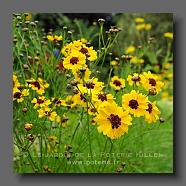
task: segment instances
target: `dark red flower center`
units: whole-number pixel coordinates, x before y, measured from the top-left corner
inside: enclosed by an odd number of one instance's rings
[[[140,81],[142,79],[138,76],[133,76],[132,79],[132,81],[136,82],[135,83]]]
[[[14,98],[20,99],[22,94],[20,93],[22,92],[17,92],[14,94]]]
[[[121,82],[118,80],[114,80],[113,84],[115,84],[117,86],[121,86]]]
[[[98,94],[98,99],[102,101],[103,103],[103,101],[107,101],[107,97],[106,94]]]
[[[37,103],[40,104],[44,103],[44,100],[40,99],[37,99]]]
[[[133,99],[129,101],[129,106],[133,109],[137,109],[139,105],[137,101]]]
[[[152,105],[153,104],[148,103],[148,109],[145,110],[149,112],[149,115],[151,113],[153,108]]]
[[[110,123],[111,121],[112,129],[113,129],[117,128],[116,129],[121,125],[121,118],[117,115],[111,114],[110,117],[106,118],[109,119]]]
[[[56,98],[53,100],[54,104],[60,104],[62,102],[57,98]]]
[[[90,81],[89,83],[89,80],[86,84],[86,87],[89,89],[94,89],[95,83],[94,83]]]
[[[88,49],[85,48],[81,48],[80,52],[84,54],[88,53]]]
[[[78,59],[77,57],[72,57],[70,60],[70,62],[72,65],[77,64],[79,60]]]
[[[32,85],[33,85],[39,89],[41,88],[39,87],[41,87],[39,82],[37,81],[33,82],[32,81]]]
[[[149,78],[149,84],[152,84],[150,85],[155,86],[156,84],[156,80],[152,79],[154,78]]]
[[[81,93],[80,95],[80,99],[84,101],[85,103],[86,101],[85,95],[84,97]]]

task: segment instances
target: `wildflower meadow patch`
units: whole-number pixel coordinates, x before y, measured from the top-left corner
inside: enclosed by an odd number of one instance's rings
[[[79,14],[62,14],[18,13],[13,15],[12,25],[13,33],[13,154],[13,168],[16,173],[138,173],[173,173],[173,14],[132,13],[114,14]]]

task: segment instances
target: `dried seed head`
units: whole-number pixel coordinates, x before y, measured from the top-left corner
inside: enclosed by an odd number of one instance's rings
[[[74,32],[71,31],[66,32],[70,35]]]
[[[23,64],[23,68],[26,70],[30,67],[26,64]]]
[[[26,28],[25,26],[22,30],[23,32],[27,32],[28,30],[27,26]]]
[[[26,113],[28,110],[26,107],[22,109],[22,112]]]
[[[121,58],[125,60],[130,61],[132,58],[132,56],[130,55],[122,55]]]
[[[78,94],[79,93],[78,89],[75,88],[71,91],[75,94]]]
[[[77,86],[78,82],[77,80],[73,80],[69,83],[73,86]]]
[[[16,44],[18,40],[17,39],[13,39],[14,44]]]
[[[79,70],[83,75],[85,73],[86,69],[87,68],[80,68]]]
[[[29,59],[27,60],[32,60],[32,57],[30,56],[26,57]]]
[[[39,57],[37,56],[35,57],[34,58],[35,61],[39,61]]]
[[[162,124],[163,123],[165,122],[165,119],[162,117],[160,117],[159,120]]]
[[[114,59],[117,61],[121,60],[117,57]]]
[[[66,74],[66,78],[68,79],[72,77],[71,76],[70,74]]]
[[[156,88],[150,88],[149,91],[149,95],[152,95],[153,96],[157,94]]]
[[[101,18],[97,20],[99,21],[98,22],[101,24],[103,24],[105,21],[106,20]]]
[[[15,17],[19,20],[23,19],[20,17],[22,16],[20,16]]]
[[[24,57],[23,53],[20,53],[19,55],[21,58]]]
[[[33,127],[33,124],[27,123],[26,124],[25,122],[24,127],[26,131],[30,131]]]
[[[30,22],[31,27],[32,26],[36,26],[36,23],[34,22]]]
[[[25,21],[25,23],[27,26],[30,22],[31,21]]]
[[[34,140],[34,136],[32,134],[28,134],[27,137],[27,138],[29,141],[33,141]]]

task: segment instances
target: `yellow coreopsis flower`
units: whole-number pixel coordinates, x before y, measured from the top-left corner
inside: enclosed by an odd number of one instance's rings
[[[138,86],[141,85],[141,82],[144,78],[145,77],[141,74],[135,73],[132,75],[128,75],[127,80],[130,86],[133,86],[134,84]]]
[[[140,82],[142,82],[142,86],[147,90],[149,91],[149,89],[155,89],[157,93],[161,90],[164,85],[164,83],[160,80],[160,76],[159,76],[155,74],[153,74],[149,71],[147,72],[143,72],[143,76],[146,77]]]
[[[135,18],[135,22],[138,23],[143,23],[145,21],[144,18],[138,17],[139,18]]]
[[[77,104],[75,97],[71,95],[70,95],[68,96],[67,96],[65,100],[65,104],[62,106],[66,106],[70,108],[74,108]]]
[[[164,37],[168,38],[173,39],[173,33],[169,32],[165,32],[167,33],[164,33]]]
[[[143,64],[144,63],[144,59],[139,58],[135,56],[133,56],[130,61],[130,63],[135,64]]]
[[[58,115],[57,114],[54,110],[53,112],[52,109],[46,106],[47,107],[43,107],[38,110],[37,111],[39,115],[39,118],[46,117],[51,121],[56,121]]]
[[[99,132],[101,132],[105,135],[112,139],[117,139],[123,135],[124,133],[128,133],[128,129],[129,125],[132,125],[131,120],[132,122],[132,119],[130,115],[126,112],[123,111],[122,107],[119,107],[114,101],[111,105],[109,102],[104,102],[99,108],[98,113],[94,119],[98,126],[97,128]]]
[[[114,89],[118,91],[125,87],[125,80],[121,78],[117,77],[119,76],[114,76],[111,78],[110,85],[110,86],[114,88]]]
[[[150,101],[148,104],[148,109],[146,109],[145,116],[145,121],[149,123],[156,122],[159,118],[160,112],[157,106],[156,107],[156,102],[151,103]]]
[[[125,51],[126,54],[133,53],[135,52],[136,48],[133,46],[129,46]]]
[[[24,97],[29,95],[29,90],[27,89],[23,89],[22,91],[17,88],[13,88],[13,101],[15,101],[15,100],[19,103],[23,101],[24,99]]]
[[[43,95],[41,94],[45,93],[45,89],[49,87],[49,84],[45,81],[40,78],[37,79],[39,80],[36,80],[32,78],[33,79],[27,80],[28,86],[32,88],[32,90],[35,90],[38,94]]]
[[[145,24],[145,30],[150,30],[152,27],[153,26],[149,23],[147,24]]]
[[[126,94],[125,93],[122,97],[122,105],[123,109],[129,113],[134,115],[135,117],[139,117],[144,115],[146,110],[147,108],[148,110],[148,98],[144,95],[140,93],[135,91],[136,90],[132,90],[130,93]]]
[[[144,23],[136,25],[136,29],[138,30],[142,30],[145,29],[146,24]]]
[[[75,50],[71,52],[70,55],[65,58],[64,59],[63,64],[66,69],[76,70],[81,69],[86,62],[86,56],[80,52]]]
[[[60,35],[61,36],[53,35],[55,36],[49,35],[47,35],[47,39],[50,41],[60,41],[64,38]]]
[[[46,99],[44,96],[40,96],[37,98],[32,98],[34,99],[30,102],[33,103],[34,103],[34,107],[35,109],[39,107],[42,107],[47,106],[51,104],[51,101]]]

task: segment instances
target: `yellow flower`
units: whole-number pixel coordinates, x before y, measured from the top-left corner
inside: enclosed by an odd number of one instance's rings
[[[85,93],[92,94],[95,92],[101,92],[104,87],[104,83],[103,82],[99,82],[98,79],[99,78],[91,78],[93,79],[89,79],[82,84],[78,84],[78,87],[80,91]]]
[[[153,26],[149,23],[145,25],[145,29],[148,30],[150,30],[152,27]]]
[[[139,30],[149,30],[153,27],[152,26],[150,23],[144,24],[146,23],[144,23],[136,25],[136,29]]]
[[[81,83],[83,83],[83,81],[86,81],[90,78],[91,72],[88,68],[84,67],[80,68],[82,69],[73,69],[72,72],[75,78],[75,80],[76,80]]]
[[[141,24],[136,25],[136,29],[138,30],[142,30],[145,29],[146,24],[143,23]]]
[[[139,117],[144,115],[146,110],[147,108],[148,110],[148,98],[140,93],[139,93],[134,90],[133,89],[130,93],[126,94],[125,93],[122,97],[122,105],[123,109],[129,113],[134,115],[135,117]]]
[[[85,55],[78,51],[75,50],[71,52],[69,56],[68,56],[64,59],[63,64],[66,69],[77,70],[81,68],[82,68],[82,66],[86,63],[86,59]]]
[[[47,35],[47,39],[50,41],[60,41],[64,38],[60,35],[61,36],[53,35],[55,36],[49,35]]]
[[[58,107],[65,104],[65,100],[63,100],[59,98],[55,97],[56,98],[52,98],[52,103],[57,107]]]
[[[144,59],[141,59],[135,56],[132,56],[131,60],[129,61],[133,64],[143,64],[144,63]]]
[[[46,99],[44,96],[40,96],[37,98],[32,98],[34,99],[30,102],[33,103],[34,103],[34,108],[36,109],[38,107],[42,107],[47,106],[51,104],[51,101]]]
[[[39,80],[36,80],[32,78],[33,79],[27,80],[27,82],[30,88],[31,86],[32,90],[35,90],[38,94],[43,95],[41,94],[45,93],[45,88],[48,88],[49,86],[49,84],[45,81],[40,78],[37,79]]]
[[[125,87],[125,80],[121,78],[120,78],[117,76],[113,76],[111,79],[110,86],[114,88],[114,89],[118,91]]]
[[[137,73],[132,74],[134,75],[128,75],[128,76],[127,80],[130,86],[133,86],[134,84],[138,86],[141,85],[141,82],[144,78],[144,76],[140,74],[140,75]]]
[[[23,89],[23,91],[22,91],[17,88],[13,88],[13,101],[15,101],[15,99],[18,103],[23,102],[24,98],[24,97],[29,95],[29,90],[27,89]]]
[[[96,116],[94,120],[97,122],[98,126],[97,128],[99,132],[103,132],[103,134],[108,136],[109,138],[113,139],[117,139],[123,135],[124,133],[128,133],[128,129],[129,125],[132,125],[131,120],[132,122],[132,119],[130,115],[122,110],[122,107],[117,106],[117,105],[115,102],[111,104],[109,102],[105,102],[100,107]]]
[[[74,99],[77,104],[83,106],[81,107],[85,107],[86,109],[87,105],[89,105],[88,101],[86,95],[87,97],[86,93],[82,92],[80,93],[79,91],[79,93],[74,95]]]
[[[109,63],[113,66],[117,66],[119,62],[115,60],[114,60]]]
[[[26,21],[30,21],[32,19],[32,15],[33,14],[29,13],[28,14],[25,18]]]
[[[63,106],[66,106],[70,108],[74,108],[77,104],[76,100],[74,96],[69,95],[69,96],[66,97],[65,101],[65,105]]]
[[[159,118],[160,112],[156,105],[156,102],[151,103],[150,101],[148,104],[148,109],[146,109],[145,116],[145,121],[149,123],[156,122]]]
[[[109,102],[111,105],[113,103],[115,99],[112,94],[107,94],[103,92],[100,92],[93,94],[92,99],[96,108],[98,109],[100,105],[104,102]]]
[[[138,23],[143,23],[144,22],[144,18],[138,17],[140,18],[135,18],[135,22]]]
[[[38,110],[37,111],[39,115],[39,118],[46,117],[51,121],[56,121],[58,115],[57,114],[54,110],[53,112],[52,109],[48,107],[43,107]]]
[[[164,33],[164,37],[168,38],[173,39],[173,33],[169,32],[165,32],[167,33]]]
[[[146,77],[140,82],[142,82],[142,86],[147,90],[149,91],[149,89],[155,89],[157,93],[161,90],[164,85],[165,84],[161,81],[159,76],[155,74],[153,74],[149,71],[147,72],[143,72],[143,76]]]
[[[83,38],[81,38],[80,41],[84,44],[86,44],[88,42],[87,39]]]
[[[133,53],[135,52],[136,48],[133,46],[129,46],[125,51],[126,54]]]
[[[80,51],[82,47],[83,43],[79,40],[76,41],[76,40],[72,42],[68,44],[67,44],[63,47],[61,51],[64,56],[68,56],[69,55],[74,51]]]
[[[18,79],[16,75],[14,73],[13,76],[13,88],[20,88],[18,87],[22,84],[20,84]]]

